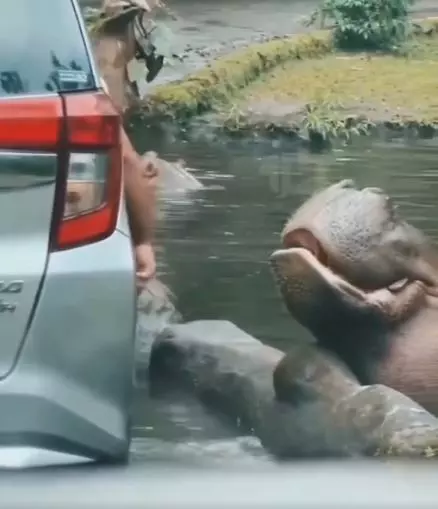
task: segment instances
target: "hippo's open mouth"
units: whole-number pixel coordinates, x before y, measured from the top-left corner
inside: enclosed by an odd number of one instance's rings
[[[331,292],[344,299],[353,300],[363,304],[368,300],[370,292],[365,291],[350,283],[344,278],[329,268],[327,254],[315,243],[311,248],[300,246],[287,247],[274,251],[270,258],[270,262],[276,281],[285,300],[291,304],[296,300],[302,303],[311,299],[318,299],[324,286],[324,293]]]
[[[287,222],[281,234],[282,247],[272,254],[270,260],[277,284],[290,313],[306,327],[322,329],[333,326],[334,316],[349,321],[362,317],[378,316],[391,321],[397,316],[406,315],[405,309],[415,307],[410,303],[438,294],[438,257],[433,245],[425,235],[398,215],[396,207],[388,196],[379,188],[357,188],[352,181],[341,181],[316,193],[297,209]]]
[[[273,252],[270,258],[270,262],[277,285],[287,307],[291,314],[305,326],[311,329],[318,324],[323,326],[346,315],[350,318],[366,313],[376,313],[381,316],[387,316],[394,300],[402,289],[406,287],[410,282],[406,279],[395,282],[387,287],[375,290],[362,289],[348,281],[343,275],[336,272],[330,265],[330,258],[315,238],[309,233],[300,232],[300,234],[293,237],[293,245],[284,247]]]
[[[310,231],[303,229],[298,229],[287,233],[283,238],[283,244],[284,248],[275,252],[272,257],[275,266],[275,260],[286,259],[288,264],[293,263],[298,264],[296,268],[301,264],[305,263],[308,271],[311,268],[316,271],[329,282],[351,295],[362,300],[368,299],[370,294],[375,293],[365,288],[360,288],[356,285],[349,282],[344,274],[339,273],[332,262],[330,255],[324,248],[322,244]],[[408,283],[408,278],[402,278],[386,286],[387,291],[397,291]]]
[[[368,295],[372,292],[367,289],[361,289],[357,286],[348,282],[346,276],[338,272],[335,267],[330,258],[330,254],[325,250],[321,242],[310,232],[304,229],[297,229],[286,234],[283,239],[284,248],[290,252],[294,258],[303,256],[303,249],[315,259],[313,261],[315,270],[323,270],[324,275],[340,285],[348,292],[355,295]],[[403,278],[385,286],[390,291],[397,291],[408,283],[408,278]],[[293,249],[299,249],[295,254]],[[315,263],[319,262],[320,266]],[[309,262],[313,259],[309,258]]]
[[[397,211],[397,206],[380,188],[357,188],[352,181],[347,180],[332,185],[316,193],[297,209],[287,222],[281,234],[283,248],[303,248],[313,255],[321,264],[358,288],[368,291],[389,288],[403,280],[413,281],[418,280],[431,287],[438,287],[438,258],[431,242],[423,233],[400,217]]]

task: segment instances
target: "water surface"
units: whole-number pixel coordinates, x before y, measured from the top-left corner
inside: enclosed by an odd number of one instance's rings
[[[290,342],[309,339],[309,335],[287,314],[277,293],[267,262],[268,255],[278,245],[279,233],[288,215],[316,189],[343,178],[355,178],[360,185],[382,187],[391,194],[411,221],[438,240],[438,146],[437,142],[399,143],[363,141],[356,146],[321,155],[296,150],[289,144],[282,142],[246,143],[242,142],[224,143],[210,139],[191,143],[168,136],[159,136],[145,129],[139,129],[133,134],[139,151],[153,150],[170,159],[185,158],[189,166],[200,170],[197,174],[206,186],[193,203],[182,202],[165,204],[167,215],[158,232],[160,246],[159,263],[164,280],[178,296],[178,307],[186,320],[205,319],[227,319],[267,343],[285,350]],[[178,52],[188,56],[182,63],[166,67],[152,84],[145,85],[142,80],[144,69],[136,69],[135,74],[143,93],[158,84],[177,78],[204,65],[208,58],[261,37],[304,32],[303,20],[319,2],[315,0],[209,0],[168,0],[168,4],[177,15],[177,20],[167,22],[177,37]],[[233,428],[191,400],[152,401],[145,390],[137,390],[134,406],[133,460],[143,462],[155,461],[187,464],[216,465],[244,464],[245,468],[268,461],[256,439],[239,436]],[[415,4],[415,16],[438,15],[436,0],[418,0]],[[82,5],[100,5],[102,0],[79,0]]]
[[[184,158],[207,187],[196,195],[192,204],[184,202],[166,202],[166,219],[159,225],[158,238],[162,248],[159,261],[164,280],[178,296],[178,307],[186,320],[207,319],[227,319],[262,341],[284,350],[291,342],[309,339],[309,335],[289,316],[282,304],[273,281],[267,261],[269,255],[278,245],[280,231],[289,214],[317,189],[345,178],[354,178],[360,186],[380,186],[391,195],[407,218],[438,242],[438,141],[384,141],[364,139],[349,147],[342,147],[326,154],[313,154],[286,141],[234,142],[226,143],[212,140],[184,141],[169,136],[156,139],[148,130],[135,132],[136,143],[139,150],[155,149],[167,159]],[[256,440],[241,437],[195,403],[170,401],[158,404],[148,399],[145,393],[139,392],[136,408],[136,424],[135,459],[140,460],[150,458],[215,462],[243,462],[248,465],[266,460]]]

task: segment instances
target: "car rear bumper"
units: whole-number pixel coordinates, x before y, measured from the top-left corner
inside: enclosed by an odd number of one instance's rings
[[[88,246],[49,255],[45,278],[24,340],[21,346],[12,370],[0,382],[0,466],[24,466],[37,463],[60,463],[93,460],[114,461],[126,459],[129,448],[129,409],[131,401],[136,312],[136,301],[133,256],[129,237],[118,231],[106,240]]]

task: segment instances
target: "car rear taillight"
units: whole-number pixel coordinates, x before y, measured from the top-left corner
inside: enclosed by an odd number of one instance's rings
[[[36,150],[40,151],[45,150],[52,151],[57,149],[60,140],[63,116],[63,109],[60,97],[54,97],[32,98],[13,98],[0,101],[0,149],[5,150]]]
[[[118,215],[121,188],[122,156],[120,144],[121,119],[108,97],[101,92],[66,95],[64,99],[65,127],[65,143],[60,152],[60,158],[65,171],[59,182],[55,210],[56,215],[53,249],[58,250],[70,248],[102,240],[112,234],[115,229]]]
[[[121,118],[107,95],[101,92],[71,93],[65,96],[33,97],[19,97],[0,100],[0,150],[17,151],[54,152],[58,154],[59,164],[52,231],[52,250],[59,250],[75,247],[104,239],[112,234],[116,226],[121,192],[122,158],[120,139]]]

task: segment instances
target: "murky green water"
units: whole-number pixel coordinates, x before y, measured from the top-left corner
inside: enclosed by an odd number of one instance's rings
[[[345,147],[326,154],[312,154],[305,150],[297,150],[287,142],[225,143],[210,141],[185,142],[172,139],[159,141],[146,132],[136,132],[137,148],[144,150],[154,147],[164,157],[171,159],[183,157],[189,166],[198,169],[197,175],[207,187],[199,192],[192,203],[166,203],[166,220],[160,225],[158,238],[164,249],[160,261],[164,281],[171,286],[178,298],[178,306],[186,320],[205,319],[227,319],[263,341],[285,350],[290,342],[308,337],[286,312],[277,293],[267,262],[268,256],[278,244],[280,231],[289,214],[316,189],[344,178],[354,178],[361,186],[380,186],[393,197],[406,217],[438,241],[438,141],[421,141],[408,143],[363,140],[351,147]],[[139,393],[137,435],[144,437],[135,442],[139,457],[150,457],[152,442],[153,455],[177,458],[253,461],[260,452],[255,443],[239,440],[197,405],[171,402],[158,405]]]
[[[343,148],[327,154],[311,154],[305,150],[298,151],[286,142],[234,143],[195,142],[187,143],[175,141],[169,146],[160,146],[160,153],[169,158],[183,157],[189,166],[199,170],[197,175],[208,188],[197,194],[194,206],[168,203],[168,219],[160,226],[159,237],[165,250],[163,258],[165,280],[175,291],[179,299],[179,307],[187,320],[216,318],[230,320],[262,340],[279,347],[286,347],[291,338],[301,334],[281,305],[267,262],[268,257],[279,242],[279,234],[289,214],[316,189],[344,178],[354,178],[360,186],[380,186],[391,195],[407,218],[438,240],[438,143],[422,141],[408,146],[399,142],[370,142],[364,139],[359,146]]]
[[[320,155],[295,150],[287,143],[225,143],[209,140],[186,143],[167,134],[163,136],[139,128],[134,136],[138,150],[156,150],[162,157],[170,159],[184,158],[189,166],[199,170],[197,174],[206,186],[193,200],[165,203],[166,219],[159,227],[158,236],[160,247],[159,264],[165,281],[177,295],[179,309],[186,320],[207,319],[227,319],[263,341],[285,350],[290,342],[308,337],[284,310],[272,279],[267,262],[270,252],[277,246],[279,233],[289,213],[316,189],[343,178],[355,178],[360,185],[381,186],[395,198],[408,218],[438,240],[438,143],[422,142],[407,146],[397,142],[389,143],[364,141],[358,146]],[[223,465],[241,464],[246,468],[268,460],[255,438],[237,436],[233,429],[193,401],[154,401],[145,390],[138,390],[134,404],[134,421],[133,460],[142,462],[161,461],[186,464]],[[159,78],[143,90],[190,72],[204,64],[209,55],[218,54],[260,36],[304,31],[302,21],[316,5],[316,0],[273,0],[269,2],[241,0],[210,2],[195,0],[170,0],[168,4],[179,18],[168,23],[178,39],[178,51],[188,57],[182,63],[164,69]],[[415,7],[417,16],[435,14],[436,4],[433,0],[418,0]],[[101,0],[80,0],[82,5],[98,5]]]
[[[285,312],[278,297],[266,260],[278,242],[278,234],[289,213],[317,188],[346,177],[356,179],[360,185],[381,186],[393,196],[409,219],[438,240],[438,143],[422,142],[407,146],[397,142],[389,143],[365,141],[358,146],[323,155],[312,155],[305,151],[298,152],[284,143],[221,143],[210,140],[187,143],[168,136],[155,136],[139,129],[134,135],[138,150],[155,150],[168,159],[185,158],[189,166],[200,170],[198,175],[207,187],[193,202],[166,203],[167,216],[158,233],[162,251],[159,260],[164,279],[179,297],[178,307],[186,320],[207,318],[230,320],[263,341],[284,349],[292,341],[305,338],[306,334]],[[181,76],[205,64],[206,58],[264,34],[270,35],[304,31],[302,21],[317,4],[317,0],[223,0],[206,2],[199,0],[168,0],[168,4],[177,15],[177,20],[167,22],[177,37],[179,52],[188,56],[184,62],[164,69],[157,80],[142,90]],[[193,401],[152,401],[146,392],[139,390],[135,399],[133,458],[140,461],[200,462],[204,464],[243,462],[245,467],[266,460],[256,440],[240,437]],[[415,16],[436,15],[435,0],[417,0],[414,11]],[[81,5],[100,5],[102,0],[80,0]]]

